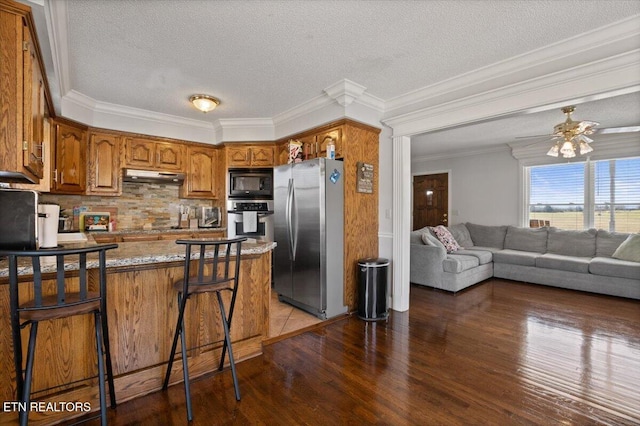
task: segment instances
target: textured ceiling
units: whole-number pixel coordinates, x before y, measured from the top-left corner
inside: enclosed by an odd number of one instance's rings
[[[324,88],[345,78],[367,87],[367,93],[386,101],[444,80],[556,42],[640,13],[640,1],[594,0],[371,1],[353,0],[218,1],[214,0],[66,0],[69,88],[98,101],[182,117],[210,121],[227,118],[271,118],[321,94]],[[512,141],[515,135],[545,133],[547,127],[562,120],[561,112],[549,111],[435,133],[414,139],[414,155],[476,147],[484,147]],[[595,110],[580,107],[574,116],[601,121],[604,126],[639,125],[640,97],[627,96],[623,109],[614,101],[601,101],[602,108]],[[205,116],[188,104],[188,96],[195,93],[206,93],[219,97],[223,104]]]

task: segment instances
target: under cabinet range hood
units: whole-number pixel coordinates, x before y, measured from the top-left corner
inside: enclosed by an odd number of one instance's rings
[[[162,183],[167,184],[182,185],[185,179],[185,173],[176,173],[155,171],[132,169],[126,168],[124,171],[124,181],[127,182],[154,183]]]

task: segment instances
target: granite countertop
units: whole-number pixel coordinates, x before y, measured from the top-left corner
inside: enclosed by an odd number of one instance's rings
[[[212,227],[210,228],[166,228],[146,230],[138,229],[134,229],[116,230],[111,232],[97,231],[90,232],[86,232],[87,234],[114,235],[144,234],[170,234],[174,233],[179,234],[187,233],[210,232],[223,232],[228,229],[225,227]]]
[[[185,247],[170,240],[157,240],[141,242],[126,242],[118,243],[118,248],[107,251],[107,268],[112,268],[139,265],[181,261],[185,260]],[[276,246],[276,242],[261,242],[250,239],[242,243],[241,255],[258,255],[273,250]],[[22,259],[18,267],[19,275],[29,275],[33,273],[31,262],[27,259]],[[56,272],[55,257],[51,256],[47,261],[43,261],[42,273]],[[8,277],[8,261],[4,258],[0,263],[0,277]],[[91,240],[84,243],[65,244],[65,248],[94,246],[95,242]],[[87,263],[88,268],[98,268],[97,256],[88,256]],[[70,271],[77,270],[79,265],[75,262],[65,263],[65,270]],[[199,253],[192,253],[191,258],[195,259],[199,258]],[[213,253],[205,257],[212,257]]]

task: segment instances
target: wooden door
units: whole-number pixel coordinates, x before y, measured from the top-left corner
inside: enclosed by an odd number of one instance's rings
[[[188,171],[186,180],[182,188],[183,193],[181,197],[188,198],[214,199],[217,197],[216,182],[217,149],[213,148],[194,146],[196,147],[188,147],[187,164]]]
[[[448,225],[448,173],[414,176],[413,183],[413,230],[421,229],[426,226]]]
[[[120,138],[114,134],[93,132],[89,137],[88,183],[87,194],[108,195],[116,196],[122,194],[121,175],[121,155]]]
[[[274,159],[273,146],[269,146],[261,147],[257,146],[251,148],[251,165],[259,167],[272,167],[274,164]]]
[[[250,166],[250,149],[244,145],[239,147],[227,147],[227,163],[228,167]]]
[[[51,192],[67,194],[84,194],[86,187],[86,152],[87,148],[86,137],[86,131],[80,128],[61,123],[56,125],[54,187]]]
[[[156,143],[156,168],[169,171],[183,171],[182,156],[183,158],[182,151],[183,146],[179,144],[165,143]]]
[[[25,25],[23,29],[24,46],[23,51],[23,130],[23,166],[39,178],[43,178],[43,141],[44,97],[44,84],[42,75],[40,69],[37,54],[30,33],[29,28]]]
[[[126,141],[126,165],[130,167],[134,167],[153,168],[155,163],[155,143],[149,140],[140,138],[128,138]]]

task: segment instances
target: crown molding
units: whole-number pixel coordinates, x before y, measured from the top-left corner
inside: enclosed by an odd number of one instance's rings
[[[619,53],[637,48],[637,40],[640,35],[640,15],[636,15],[576,36],[498,62],[407,93],[387,100],[386,105],[386,113],[390,116],[400,115],[412,106],[428,106],[452,100],[446,97],[456,94],[456,98],[497,88],[513,82],[523,80],[523,75],[531,78],[550,73],[586,62],[591,62],[612,56],[612,52]]]
[[[359,98],[365,91],[366,87],[356,83],[347,79],[343,79],[323,89],[323,91],[328,96],[338,102],[341,106],[345,107],[349,105],[355,100]]]
[[[610,92],[619,94],[623,92],[630,93],[640,90],[640,48],[614,56],[522,81],[495,89],[468,96],[434,106],[415,110],[411,112],[382,119],[383,123],[393,128],[394,134],[413,135],[461,124],[467,124],[490,118],[494,118],[533,109],[540,110],[540,105],[547,105],[548,109],[559,103],[567,100],[599,96]]]
[[[412,157],[411,162],[412,164],[425,162],[428,161],[442,160],[446,159],[467,157],[471,156],[475,156],[493,153],[504,152],[509,152],[510,150],[508,146],[502,146],[490,147],[482,149],[473,150],[455,151],[439,153],[434,155],[427,155]]]
[[[57,77],[60,90],[60,97],[65,96],[70,89],[69,62],[68,32],[67,25],[68,21],[67,16],[67,4],[66,0],[60,0],[56,1],[46,1],[44,4],[44,10],[54,67],[54,72]]]
[[[247,118],[243,119],[219,119],[214,123],[214,127],[216,134],[216,140],[221,142],[271,140],[275,139],[275,128],[273,119],[269,118]]]

